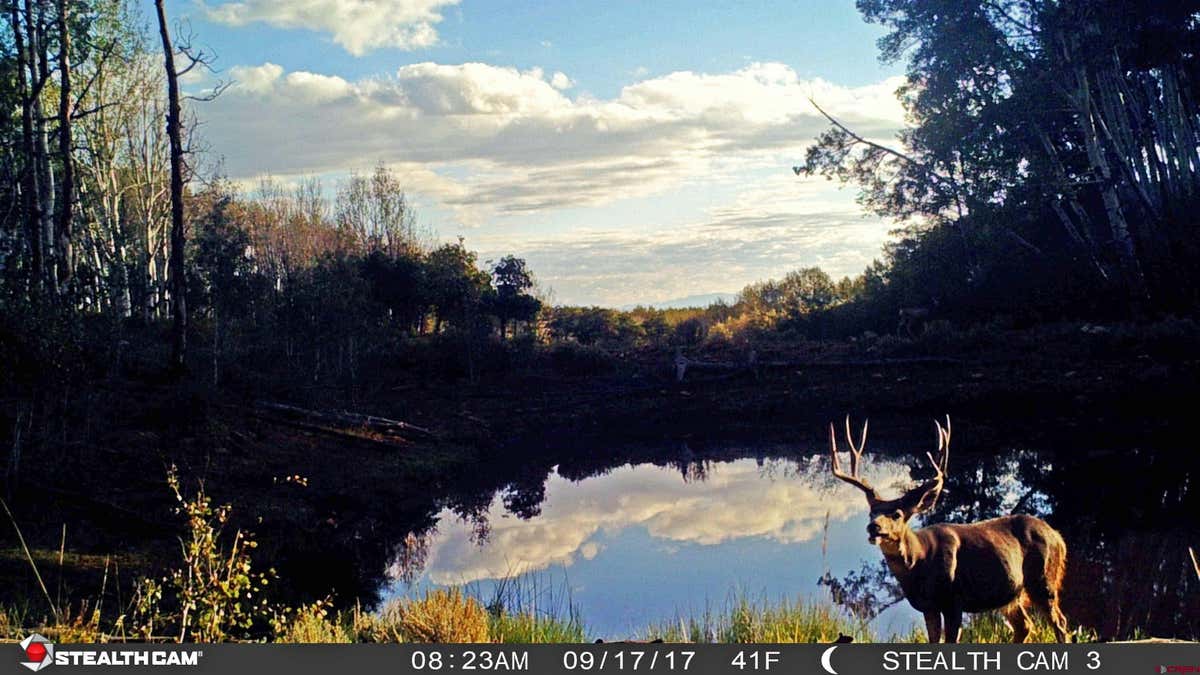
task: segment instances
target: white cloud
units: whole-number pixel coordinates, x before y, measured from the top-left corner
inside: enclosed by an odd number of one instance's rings
[[[526,213],[575,206],[590,206],[665,190],[691,178],[714,175],[724,165],[765,161],[782,168],[802,158],[803,149],[827,124],[806,101],[809,95],[867,136],[887,138],[902,126],[902,112],[892,93],[898,80],[857,88],[839,87],[820,80],[804,81],[782,64],[754,64],[736,72],[716,75],[681,72],[638,82],[607,101],[562,93],[571,78],[558,72],[548,78],[540,69],[525,71],[479,63],[452,65],[420,63],[403,66],[391,77],[353,81],[300,71],[284,75],[280,67],[270,63],[255,67],[236,67],[231,74],[242,84],[203,109],[207,135],[233,176],[321,174],[385,162],[413,162],[435,171],[451,166],[468,167],[456,205],[485,203],[497,213]]]
[[[282,66],[269,62],[256,66],[235,66],[230,69],[230,76],[240,93],[252,93],[263,94],[272,92],[276,83],[284,72]]]
[[[859,274],[879,253],[879,244],[894,225],[885,219],[864,216],[850,191],[831,190],[825,180],[797,180],[789,170],[781,170],[778,177],[761,181],[757,186],[743,191],[727,203],[716,204],[695,221],[649,232],[641,228],[579,229],[557,236],[528,237],[517,243],[503,233],[473,237],[484,259],[514,252],[525,259],[562,302],[615,306],[668,300],[711,291],[735,293],[750,282],[781,277],[796,268],[817,265],[835,277]]]
[[[351,85],[345,80],[339,77],[302,72],[291,72],[286,78],[286,86],[299,98],[314,104],[328,103],[349,95],[353,92]]]
[[[467,63],[459,65],[443,65],[432,63],[419,63],[401,67],[392,81],[375,83],[382,95],[394,95],[398,97],[387,101],[419,112],[424,116],[433,117],[469,115],[524,118],[552,115],[570,106],[570,102],[545,81],[543,70],[536,68],[525,72],[478,63]]]
[[[709,546],[741,538],[767,538],[783,544],[802,543],[820,535],[827,513],[832,522],[844,521],[867,509],[859,491],[827,478],[823,466],[770,480],[753,459],[713,465],[704,481],[683,482],[678,470],[652,466],[620,467],[603,476],[572,483],[556,474],[550,477],[540,515],[528,520],[506,517],[501,498],[495,499],[488,514],[491,530],[485,545],[476,543],[472,527],[445,511],[431,546],[426,573],[429,580],[438,584],[456,584],[545,569],[603,555],[596,536],[602,532],[612,536],[628,528],[644,528],[651,536],[663,542]],[[879,462],[867,468],[868,477],[878,486],[907,482],[907,469],[893,462]]]
[[[568,73],[521,70],[482,63],[444,64],[426,62],[404,65],[389,76],[353,80],[303,71],[287,72],[272,63],[232,69],[238,85],[199,111],[206,121],[205,134],[232,177],[330,175],[384,163],[397,168],[410,191],[467,226],[551,220],[566,209],[610,207],[605,223],[615,223],[612,209],[634,208],[635,200],[674,199],[683,190],[721,191],[727,202],[708,198],[707,213],[662,223],[637,213],[606,229],[576,218],[569,234],[558,236],[494,229],[471,237],[481,252],[523,254],[562,301],[618,305],[714,291],[735,291],[748,282],[782,274],[798,266],[819,264],[835,275],[858,273],[877,253],[891,224],[863,216],[850,191],[839,192],[836,184],[796,179],[789,170],[828,123],[808,102],[809,96],[868,138],[891,140],[903,124],[903,110],[894,97],[899,78],[861,87],[842,87],[820,79],[804,80],[785,64],[759,63],[728,73],[677,72],[638,81],[605,100],[573,91]]]
[[[432,46],[437,43],[438,35],[434,26],[442,20],[441,8],[457,4],[458,0],[243,0],[236,2],[226,2],[213,6],[202,5],[209,19],[231,26],[239,26],[259,22],[286,29],[306,29],[330,34],[335,42],[354,55],[362,55],[371,50],[388,47],[408,50]]]
[[[561,90],[565,90],[573,87],[574,83],[566,74],[560,71],[556,71],[553,75],[550,81],[551,85],[556,89]]]

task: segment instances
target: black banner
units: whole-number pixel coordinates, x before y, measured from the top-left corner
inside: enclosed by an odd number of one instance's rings
[[[193,645],[57,645],[42,641],[42,648],[13,645],[4,672],[141,672],[167,669],[198,674],[285,673],[300,675],[324,673],[534,673],[540,675],[591,673],[691,673],[702,675],[765,673],[805,673],[837,675],[870,675],[902,672],[1064,673],[1079,675],[1164,675],[1172,673],[1200,675],[1200,643],[1057,645],[891,645],[887,644],[785,645],[639,644],[625,643],[569,645],[261,645],[239,644]]]

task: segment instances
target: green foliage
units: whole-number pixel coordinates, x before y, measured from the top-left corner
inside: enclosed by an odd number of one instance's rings
[[[531,322],[537,317],[542,305],[538,299],[529,294],[534,285],[534,281],[525,261],[510,255],[503,258],[491,268],[494,293],[491,298],[491,311],[498,319],[500,326],[500,335],[502,339],[506,337],[509,321]]]
[[[1011,642],[1013,635],[1012,628],[1004,617],[998,612],[985,612],[970,615],[964,624],[960,641],[966,643],[1000,643]],[[1029,635],[1026,641],[1034,643],[1056,643],[1056,637],[1050,624],[1041,614],[1031,613],[1031,622]],[[1094,631],[1079,627],[1071,638],[1076,642],[1096,642],[1100,636]],[[924,637],[924,631],[919,632]]]
[[[136,592],[132,617],[135,630],[147,638],[168,620],[176,628],[179,641],[216,642],[247,637],[254,624],[271,616],[274,609],[261,594],[273,576],[273,571],[258,573],[253,572],[250,552],[258,545],[253,538],[238,529],[228,542],[223,536],[230,512],[229,505],[215,506],[202,487],[190,498],[184,496],[177,472],[173,466],[168,473],[168,484],[178,503],[178,512],[186,517],[186,535],[180,539],[181,566],[172,570],[160,581],[146,579],[141,582]],[[160,609],[164,598],[168,598],[175,611],[165,618]]]
[[[580,643],[588,641],[583,625],[577,616],[573,615],[566,617],[545,616],[528,612],[514,614],[505,612],[489,615],[489,636],[493,642],[502,643],[531,644]]]
[[[790,272],[780,281],[773,280],[752,284],[741,291],[738,297],[738,304],[746,311],[762,315],[795,316],[825,309],[838,300],[838,288],[828,274],[816,266]]]
[[[288,620],[277,625],[275,630],[276,642],[299,644],[343,644],[355,642],[354,626],[345,626],[341,614],[332,616],[329,601],[321,601],[298,609]]]
[[[440,319],[448,320],[464,330],[469,330],[482,312],[480,304],[492,293],[490,276],[478,268],[476,254],[468,249],[460,242],[453,244],[447,244],[433,250],[427,256],[427,276],[431,285],[431,298]]]
[[[596,345],[620,340],[623,329],[628,330],[627,326],[622,325],[621,313],[616,310],[597,307],[555,307],[548,311],[546,320],[548,331],[554,341],[574,341],[583,345]]]
[[[551,368],[556,372],[563,375],[574,376],[596,375],[608,373],[615,369],[615,360],[611,354],[602,347],[570,341],[555,343],[548,349],[548,357]]]
[[[190,255],[191,282],[189,304],[193,307],[207,307],[227,312],[235,307],[246,312],[249,304],[262,295],[261,278],[255,276],[252,260],[247,254],[251,246],[249,234],[234,221],[231,211],[233,200],[229,194],[203,194],[210,203],[195,223]]]

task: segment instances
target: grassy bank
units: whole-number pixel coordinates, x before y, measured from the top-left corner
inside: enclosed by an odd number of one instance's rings
[[[488,607],[462,589],[435,590],[419,597],[396,600],[374,613],[355,609],[335,611],[323,602],[295,610],[285,619],[280,616],[262,616],[273,628],[255,641],[285,643],[450,643],[477,642],[535,644],[548,643],[588,643],[595,639],[582,621],[579,609],[573,606],[557,612]],[[741,597],[699,615],[683,615],[650,624],[630,640],[676,643],[829,643],[847,635],[857,642],[925,642],[924,631],[914,626],[910,632],[880,636],[863,623],[832,604],[783,599],[772,603]],[[123,616],[104,620],[98,612],[63,623],[29,622],[29,616],[11,608],[0,611],[0,638],[18,640],[34,630],[57,642],[116,642],[140,639],[123,630]],[[973,615],[964,627],[962,642],[1003,643],[1011,641],[1011,630],[997,613]],[[1048,625],[1038,621],[1030,641],[1054,642],[1053,634]],[[1089,636],[1079,632],[1075,639],[1086,640]]]

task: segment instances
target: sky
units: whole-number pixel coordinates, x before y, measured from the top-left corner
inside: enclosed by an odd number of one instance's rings
[[[878,63],[875,42],[883,31],[863,22],[850,1],[699,2],[399,0],[168,0],[167,9],[215,59],[216,72],[192,77],[186,86],[197,92],[218,79],[232,84],[217,100],[196,104],[205,143],[225,174],[248,188],[267,176],[286,184],[317,176],[330,191],[349,173],[386,165],[401,179],[423,225],[444,242],[460,237],[485,260],[511,254],[525,258],[554,303],[620,306],[712,293],[735,293],[749,283],[779,276],[799,267],[818,265],[836,276],[858,274],[877,254],[894,224],[862,212],[852,187],[795,176],[791,170],[826,124],[808,101],[810,97],[865,136],[889,142],[903,125],[903,112],[894,95],[903,69]]]

